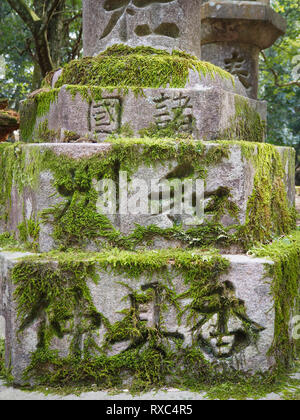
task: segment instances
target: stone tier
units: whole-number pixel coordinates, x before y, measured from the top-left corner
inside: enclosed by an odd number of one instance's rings
[[[238,142],[204,142],[188,140],[154,139],[127,139],[117,138],[109,143],[93,144],[73,144],[57,143],[2,145],[0,152],[1,172],[3,178],[1,194],[2,232],[11,232],[18,240],[30,243],[42,252],[65,247],[78,247],[99,252],[107,244],[133,249],[143,246],[157,248],[216,245],[226,253],[237,253],[255,241],[267,241],[277,235],[288,233],[293,224],[292,214],[295,200],[294,173],[294,149],[260,143]]]
[[[214,252],[196,250],[190,251],[168,250],[133,253],[112,250],[98,254],[71,253],[39,254],[6,251],[0,253],[0,314],[5,325],[6,355],[6,367],[10,370],[16,384],[39,382],[43,376],[47,383],[51,382],[51,376],[67,381],[79,374],[75,381],[86,380],[99,385],[130,384],[137,379],[155,382],[160,375],[170,382],[175,378],[183,380],[189,377],[199,382],[225,369],[227,375],[236,371],[252,373],[265,372],[277,365],[287,348],[292,355],[293,349],[292,332],[288,330],[288,322],[295,308],[290,307],[284,319],[286,324],[276,324],[281,321],[275,314],[274,299],[280,299],[274,292],[275,279],[272,260],[262,258],[255,258],[243,255],[222,257]],[[285,295],[284,302],[296,302],[291,296]],[[25,380],[24,373],[30,364],[29,377]],[[287,347],[283,337],[290,341]],[[290,259],[286,253],[285,264]],[[278,340],[278,330],[282,336]],[[286,290],[292,290],[286,285]],[[61,368],[61,374],[56,375]]]
[[[205,2],[201,7],[201,47],[202,59],[210,62],[225,69],[238,78],[245,88],[248,96],[255,99],[258,93],[259,65],[259,55],[261,51],[273,45],[277,39],[285,33],[286,27],[286,23],[283,17],[274,11],[269,5],[269,0],[263,2],[249,1],[230,1],[213,1]]]
[[[217,76],[214,81],[208,77],[200,81],[198,76],[198,84],[182,89],[145,89],[141,90],[133,89],[93,89],[87,86],[67,86],[48,92],[43,92],[23,103],[21,110],[21,135],[23,140],[30,143],[39,142],[62,142],[83,141],[100,142],[112,135],[123,134],[133,137],[149,136],[163,137],[192,136],[196,139],[210,140],[215,139],[246,139],[259,142],[264,141],[266,121],[266,103],[249,99],[229,91],[228,83],[234,89],[230,81],[221,81]],[[46,107],[44,112],[40,112],[42,107]]]

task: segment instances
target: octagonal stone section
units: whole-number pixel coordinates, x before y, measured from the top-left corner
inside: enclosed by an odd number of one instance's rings
[[[201,39],[202,45],[218,42],[237,42],[247,44],[255,45],[261,50],[268,48],[277,40],[277,38],[285,33],[286,27],[285,19],[266,4],[261,2],[247,1],[235,1],[231,2],[223,1],[205,2],[201,7],[202,34]]]
[[[89,193],[96,194],[97,200],[91,211],[97,216],[104,213],[111,224],[110,232],[120,233],[123,238],[129,238],[139,226],[145,229],[153,226],[164,231],[181,224],[183,231],[211,222],[220,223],[226,227],[233,227],[237,224],[244,225],[246,218],[248,201],[253,191],[256,172],[251,160],[246,159],[243,154],[243,145],[238,143],[225,143],[195,142],[195,146],[205,151],[199,155],[200,165],[202,158],[206,174],[204,183],[202,176],[188,159],[186,163],[171,158],[161,161],[154,160],[145,164],[142,160],[131,174],[127,174],[126,163],[114,169],[112,195],[105,196],[106,190],[111,184],[105,184],[105,179],[92,179],[87,190],[80,190],[80,184],[76,184],[76,166],[78,162],[86,168],[90,167],[89,159],[93,159],[94,164],[99,160],[99,168],[103,162],[107,162],[114,152],[114,143],[88,144],[49,143],[45,144],[18,145],[20,156],[24,156],[24,175],[35,166],[35,179],[21,189],[16,181],[12,182],[10,197],[2,211],[8,217],[1,219],[1,232],[12,232],[17,238],[22,240],[20,227],[37,222],[39,227],[37,237],[27,238],[34,242],[41,252],[47,252],[59,248],[64,239],[63,234],[55,235],[55,230],[59,225],[64,230],[65,212],[76,225],[75,220],[84,217],[85,207],[77,206],[84,198],[89,204]],[[295,195],[293,167],[294,157],[293,148],[278,148],[286,173],[284,181],[290,206],[294,205]],[[53,166],[40,165],[45,156],[49,156],[52,162],[62,165],[60,159],[64,157],[71,159],[72,164],[65,175],[70,181],[73,189],[66,191],[62,188],[53,171]],[[98,252],[110,240],[99,232],[96,236],[82,235],[81,247]],[[191,211],[182,206],[180,211],[175,211],[175,200],[171,193],[174,179],[178,181],[180,202],[185,203],[190,197],[193,204]],[[154,246],[160,248],[172,246],[178,247],[185,246],[180,240],[164,239],[158,236]],[[205,164],[205,156],[226,149],[226,153],[218,163]],[[221,195],[227,204],[221,217],[215,212],[213,204]],[[146,142],[134,144],[134,152],[137,158],[145,150],[150,150]],[[164,188],[166,180],[171,189],[166,192],[165,198],[157,193],[157,186]],[[197,221],[199,207],[204,209],[204,219]],[[237,208],[236,214],[232,214],[227,208]],[[227,248],[226,253],[236,253]],[[185,196],[185,188],[190,192]],[[15,179],[14,172],[10,178]],[[196,203],[194,197],[200,201]],[[54,211],[59,208],[59,212]]]
[[[114,341],[109,348],[102,347],[107,339],[107,324],[114,326],[124,318],[124,313],[134,304],[138,319],[148,327],[158,329],[172,348],[172,338],[181,339],[183,350],[195,346],[202,351],[205,359],[213,364],[216,371],[223,368],[251,373],[264,372],[275,366],[275,359],[268,354],[273,342],[275,329],[275,312],[271,289],[273,279],[266,276],[273,262],[242,255],[238,256],[226,256],[230,263],[230,270],[219,278],[225,298],[238,301],[243,313],[232,311],[226,316],[217,309],[199,308],[197,328],[191,326],[188,317],[192,299],[183,298],[182,294],[188,291],[189,286],[182,276],[171,264],[168,268],[169,276],[163,276],[154,271],[151,279],[144,273],[137,279],[132,279],[124,272],[115,273],[109,266],[105,270],[96,264],[96,272],[100,282],[84,278],[96,311],[107,323],[94,325],[93,336],[99,349],[109,357],[125,352],[133,345],[132,337],[122,337],[120,341]],[[20,321],[17,315],[17,302],[14,297],[16,286],[12,279],[14,268],[30,255],[24,253],[0,252],[0,310],[6,321],[6,367],[10,369],[16,384],[24,383],[23,374],[31,359],[32,353],[37,349],[39,329],[44,325],[47,314],[37,313],[34,319],[20,330]],[[50,344],[50,348],[57,351],[61,358],[72,354],[71,342],[76,331],[69,327],[62,336],[54,336]],[[177,298],[177,307],[165,300],[164,288],[168,288]],[[135,292],[140,295],[147,293],[148,299],[143,303],[134,301]],[[86,333],[81,329],[81,337],[76,336],[77,343],[84,342]],[[36,260],[40,266],[49,263],[37,254]],[[77,315],[74,325],[86,321]],[[54,260],[51,266],[54,274],[58,266]],[[157,303],[165,301],[163,308]],[[178,316],[179,311],[182,315],[180,323]]]
[[[123,1],[109,0],[84,0],[83,5],[83,35],[84,55],[91,56],[98,54],[114,44],[125,44],[132,47],[147,46],[171,51],[175,49],[185,51],[200,58],[200,29],[201,25],[200,8],[200,0],[127,0]]]
[[[242,137],[247,137],[247,130],[252,131],[254,127],[261,126],[255,135],[255,141],[264,141],[264,126],[267,114],[266,103],[249,99],[244,97],[245,89],[238,80],[234,89],[231,81],[224,81],[217,77],[213,80],[208,77],[200,79],[194,72],[190,74],[190,85],[183,89],[152,89],[148,88],[139,93],[130,89],[126,93],[123,89],[111,91],[103,89],[101,97],[95,98],[91,91],[87,97],[82,95],[82,90],[75,86],[63,86],[58,92],[56,101],[51,103],[49,112],[34,119],[34,112],[36,112],[36,103],[31,99],[23,102],[21,112],[21,134],[31,114],[34,122],[31,134],[22,140],[29,143],[87,141],[100,142],[112,135],[123,133],[128,136],[135,137],[147,136],[148,132],[169,132],[169,138],[183,135],[205,140],[238,138],[237,129],[240,120],[245,119],[247,128]],[[237,103],[242,103],[245,110],[253,115],[254,120],[250,119],[247,113],[237,116]],[[249,140],[244,138],[240,140]]]

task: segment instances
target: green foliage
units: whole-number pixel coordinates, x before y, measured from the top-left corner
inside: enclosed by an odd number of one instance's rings
[[[0,79],[0,90],[2,95],[9,98],[11,107],[18,109],[20,101],[31,91],[39,87],[41,80],[41,76],[37,62],[36,46],[32,34],[25,23],[15,11],[11,8],[6,0],[1,2],[0,7],[1,30],[0,28],[0,56],[4,56],[6,63],[6,74],[4,79]],[[56,13],[54,19],[55,23],[48,21],[48,44],[53,61],[56,67],[73,59],[79,57],[81,50],[81,21],[82,0],[64,0],[59,7],[63,3],[63,12]],[[25,0],[26,5],[34,10],[38,15],[42,15],[43,2],[32,0]],[[60,27],[56,28],[57,23],[62,17],[62,23]],[[59,47],[57,43],[57,36],[59,36]]]
[[[4,57],[6,64],[5,68],[6,72],[3,79],[0,74],[0,88],[1,96],[9,98],[11,106],[17,108],[20,101],[29,93],[31,84],[32,74],[32,59],[25,47],[26,38],[29,36],[29,32],[22,23],[20,19],[12,12],[7,2],[2,0],[0,3],[0,56]]]

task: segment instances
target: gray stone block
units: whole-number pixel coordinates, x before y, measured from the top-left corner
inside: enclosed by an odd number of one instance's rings
[[[243,152],[244,143],[198,143],[200,150],[205,146],[205,154],[199,153],[199,164],[204,158],[205,184],[202,179],[204,175],[194,170],[191,162],[185,165],[177,160],[171,158],[161,162],[156,159],[146,163],[141,161],[131,174],[125,173],[121,166],[113,176],[116,182],[112,191],[115,195],[105,197],[103,179],[92,179],[87,190],[83,191],[77,186],[73,192],[65,191],[60,185],[63,180],[58,179],[46,162],[42,163],[43,157],[49,152],[54,163],[63,157],[71,158],[74,166],[79,162],[85,162],[84,166],[89,167],[89,159],[98,159],[100,165],[114,154],[114,143],[88,144],[71,144],[55,143],[22,145],[20,152],[24,159],[21,164],[25,175],[28,170],[31,177],[30,168],[35,167],[35,180],[21,188],[15,180],[11,187],[10,198],[2,211],[8,215],[2,222],[1,227],[2,232],[12,232],[20,239],[20,224],[28,225],[29,220],[39,224],[39,231],[36,238],[26,238],[31,241],[35,240],[39,250],[45,252],[58,248],[65,238],[60,233],[59,240],[54,240],[53,231],[59,226],[64,230],[64,212],[69,210],[75,193],[89,201],[88,194],[93,190],[97,195],[94,212],[98,214],[105,214],[115,230],[125,236],[132,235],[139,224],[143,228],[154,226],[163,230],[181,224],[184,231],[211,222],[220,223],[225,227],[233,227],[237,224],[244,225],[247,217],[248,200],[252,196],[255,182],[256,170],[250,158],[246,158]],[[171,190],[167,191],[164,200],[156,193],[157,185],[162,186],[165,181],[179,180],[179,193],[183,203],[186,199],[184,193],[184,182],[191,182],[193,197],[199,198],[197,212],[195,200],[193,204],[192,213],[186,208],[182,207],[176,212],[176,202],[172,199]],[[294,206],[294,151],[289,148],[278,148],[285,172],[284,182],[288,192],[287,198],[290,206]],[[99,251],[105,242],[109,242],[109,238],[101,237],[101,233],[90,238],[82,233],[82,246],[92,251]],[[164,248],[169,246],[176,247],[183,245],[179,237],[172,239],[155,237],[150,247]],[[205,157],[217,151],[223,152],[223,158],[217,162],[205,163]],[[76,227],[76,218],[81,221],[85,207],[76,209],[76,214],[68,213]],[[218,199],[223,198],[225,207],[219,216],[213,205]],[[136,157],[149,147],[146,141],[135,147]],[[62,213],[54,219],[52,212],[59,205]],[[70,168],[64,176],[74,178],[74,169]],[[223,251],[231,253],[240,252],[234,247]],[[202,218],[201,205],[204,210],[204,219],[197,222],[196,216]],[[253,154],[257,153],[257,146],[253,144]],[[261,145],[268,152],[270,145]],[[260,159],[264,159],[263,151],[260,151]],[[15,176],[12,172],[9,176],[14,180]],[[110,206],[110,213],[104,206]],[[230,212],[229,208],[237,210]],[[174,192],[177,187],[173,184]]]
[[[134,339],[129,336],[114,340],[108,348],[104,346],[109,336],[108,325],[115,326],[123,320],[127,311],[135,308],[137,319],[144,322],[147,327],[157,329],[164,341],[174,347],[173,338],[182,340],[182,349],[194,346],[202,351],[205,358],[214,365],[216,370],[224,367],[250,373],[265,372],[276,365],[275,359],[268,353],[272,345],[276,327],[274,303],[271,292],[273,279],[268,277],[269,269],[274,263],[270,260],[254,258],[243,255],[227,255],[230,265],[230,270],[219,278],[221,289],[217,292],[224,299],[232,302],[232,308],[216,309],[210,302],[211,295],[208,288],[207,294],[191,319],[198,321],[191,326],[190,312],[195,308],[191,298],[183,297],[190,287],[170,261],[168,276],[161,276],[159,271],[153,271],[151,279],[146,271],[134,279],[120,269],[118,274],[108,265],[105,270],[96,264],[97,283],[88,278],[84,278],[96,311],[106,322],[93,328],[93,337],[99,349],[110,357],[125,352],[134,345]],[[20,322],[17,315],[17,304],[14,295],[16,286],[12,280],[12,271],[28,254],[1,252],[0,257],[0,274],[1,310],[6,322],[6,365],[12,369],[12,374],[16,383],[23,383],[22,374],[30,362],[31,354],[37,347],[39,330],[43,322],[47,321],[47,313],[37,313],[34,319],[20,331]],[[74,326],[64,330],[63,336],[53,336],[49,347],[58,351],[59,357],[66,357],[72,354],[71,344],[75,333]],[[164,291],[166,287],[176,296],[176,308],[167,299]],[[49,262],[38,256],[30,262],[35,261],[40,267],[44,264],[49,267]],[[86,334],[82,326],[80,337],[76,336],[77,343],[85,343]],[[148,296],[147,303],[136,300],[135,293]],[[78,314],[74,317],[76,325],[81,322],[84,327],[86,320]],[[51,266],[54,274],[59,266],[59,262],[52,261]],[[84,254],[76,262],[84,261]],[[179,313],[184,313],[180,318]]]
[[[133,47],[140,46],[149,46],[170,51],[174,49],[186,51],[200,58],[200,45],[201,21],[199,0],[175,0],[152,1],[130,0],[117,3],[109,0],[85,0],[83,4],[83,33],[84,55],[89,56],[97,55],[108,47],[115,44],[125,44]]]
[[[126,131],[133,137],[141,137],[144,132],[165,130],[171,138],[182,135],[192,136],[196,139],[210,140],[215,139],[235,139],[255,141],[264,141],[264,127],[266,119],[266,103],[249,99],[239,95],[245,95],[244,88],[238,80],[235,89],[231,82],[223,80],[217,76],[213,80],[209,76],[201,78],[191,71],[189,84],[183,89],[143,89],[143,95],[129,89],[127,93],[118,90],[110,91],[103,89],[100,99],[94,100],[90,91],[90,100],[82,96],[82,90],[78,87],[63,86],[59,91],[56,102],[51,103],[49,111],[44,115],[36,118],[31,135],[23,140],[30,143],[39,142],[70,142],[72,138],[89,141],[101,142],[111,135]],[[22,103],[22,115],[26,116],[26,109],[34,107],[34,103],[30,100]],[[238,132],[239,123],[243,118],[246,122],[243,133]],[[240,110],[242,103],[242,113]]]

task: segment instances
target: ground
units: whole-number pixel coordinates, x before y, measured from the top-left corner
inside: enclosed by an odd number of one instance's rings
[[[5,385],[4,381],[0,379],[0,400],[87,400],[110,401],[126,400],[131,401],[148,400],[146,401],[173,400],[177,400],[181,401],[186,400],[193,401],[218,399],[229,400],[246,399],[251,400],[255,399],[264,400],[300,400],[300,361],[298,361],[294,370],[289,374],[285,378],[280,384],[280,390],[277,383],[274,387],[273,392],[270,392],[263,396],[259,397],[251,395],[251,391],[245,396],[235,394],[225,389],[224,385],[215,388],[211,393],[203,392],[198,393],[194,392],[181,390],[172,388],[149,392],[135,396],[131,395],[128,390],[118,393],[103,391],[85,392],[78,394],[57,395],[49,392],[48,387],[41,392],[34,391],[34,392],[17,389]],[[272,391],[272,387],[268,389]]]

